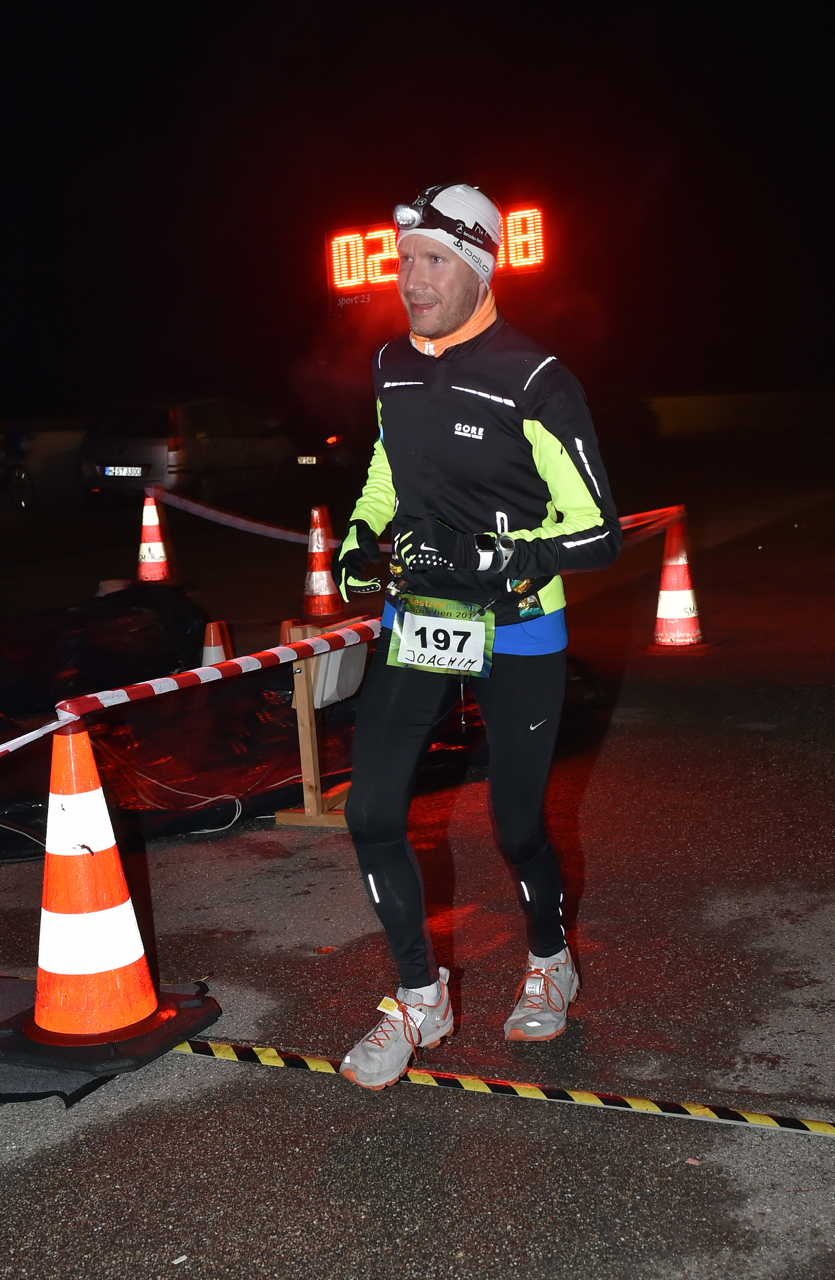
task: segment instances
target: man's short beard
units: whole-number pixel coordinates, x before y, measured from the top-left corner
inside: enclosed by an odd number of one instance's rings
[[[449,336],[464,325],[474,314],[478,298],[480,279],[474,271],[470,268],[470,277],[452,309],[435,317],[431,316],[422,318],[433,326],[428,330],[421,325],[421,318],[418,319],[418,329],[412,323],[412,330],[420,336],[431,339]]]

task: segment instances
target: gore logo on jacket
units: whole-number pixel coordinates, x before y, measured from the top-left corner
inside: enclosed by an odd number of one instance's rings
[[[454,429],[456,435],[468,438],[481,440],[484,435],[484,428],[464,423],[456,422]]]

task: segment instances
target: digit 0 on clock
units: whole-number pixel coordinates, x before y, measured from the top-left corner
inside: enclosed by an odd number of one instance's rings
[[[396,245],[396,231],[393,225],[385,223],[342,230],[327,238],[326,255],[329,290],[336,295],[391,289],[396,286],[398,261]],[[503,218],[503,241],[497,262],[497,272],[513,273],[543,269],[546,259],[543,231],[543,215],[540,208],[532,206],[509,211]]]

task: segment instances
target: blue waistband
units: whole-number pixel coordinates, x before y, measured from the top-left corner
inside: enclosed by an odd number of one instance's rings
[[[560,609],[529,621],[497,626],[495,630],[493,653],[520,655],[540,655],[559,652],[566,648],[568,641],[564,610]],[[392,629],[396,611],[388,599],[384,605],[381,622],[382,626]]]

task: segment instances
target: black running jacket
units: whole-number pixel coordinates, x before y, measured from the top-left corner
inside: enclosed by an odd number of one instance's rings
[[[427,594],[482,603],[492,599],[498,625],[518,621],[518,596],[511,592],[510,581],[530,578],[545,614],[565,606],[560,570],[592,570],[613,562],[620,548],[621,532],[582,387],[558,359],[498,317],[486,331],[435,356],[420,353],[405,334],[384,345],[372,359],[380,429],[366,483],[351,518],[365,520],[379,537],[391,520],[393,541],[420,518],[435,517],[461,533],[508,532],[517,545],[503,574],[435,569],[411,576],[408,586]]]

